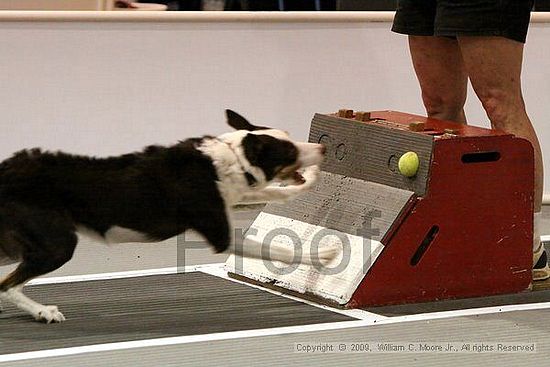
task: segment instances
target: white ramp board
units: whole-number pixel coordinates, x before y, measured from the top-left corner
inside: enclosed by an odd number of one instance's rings
[[[384,247],[381,242],[403,209],[414,195],[413,192],[322,171],[320,182],[313,191],[304,194],[287,204],[270,204],[258,216],[245,235],[243,246],[247,246],[247,241],[259,240],[268,248],[272,246],[288,246],[305,254],[316,253],[315,247],[336,246],[340,249],[339,255],[328,264],[304,265],[289,265],[284,263],[230,256],[226,263],[227,271],[261,283],[267,283],[292,291],[317,296],[342,305],[346,304]]]

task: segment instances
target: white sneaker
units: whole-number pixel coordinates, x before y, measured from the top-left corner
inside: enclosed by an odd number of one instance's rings
[[[533,257],[533,268],[532,273],[533,277],[533,281],[542,281],[550,278],[550,268],[548,264],[548,259],[546,251],[543,243],[542,242],[538,249],[534,252]]]

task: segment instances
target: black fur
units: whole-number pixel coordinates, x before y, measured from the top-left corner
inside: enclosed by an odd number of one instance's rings
[[[290,142],[280,140],[268,135],[254,134],[247,134],[243,140],[242,144],[246,158],[254,166],[260,167],[263,171],[268,181],[273,179],[278,172],[283,168],[295,165],[298,158],[298,151],[294,144]]]
[[[253,125],[245,118],[239,114],[231,110],[227,109],[226,112],[227,121],[230,126],[237,130],[246,130],[248,131],[265,130],[270,128],[258,126]]]
[[[0,164],[0,257],[22,260],[18,270],[0,284],[0,291],[5,290],[26,280],[56,269],[70,259],[77,242],[75,233],[77,224],[82,224],[103,235],[111,226],[120,226],[147,234],[151,240],[161,240],[169,238],[192,228],[203,234],[219,253],[229,246],[229,224],[226,216],[225,205],[216,185],[217,175],[211,159],[194,148],[201,139],[190,139],[170,147],[150,146],[141,152],[106,158],[95,158],[59,153],[43,152],[38,149],[21,151]]]
[[[239,131],[218,136],[189,139],[172,146],[149,146],[142,151],[115,157],[99,158],[33,149],[17,152],[10,158],[0,163],[0,265],[19,263],[18,268],[0,282],[0,300],[11,302],[37,319],[49,322],[60,322],[65,319],[56,307],[37,304],[23,295],[20,290],[28,280],[57,269],[71,259],[78,241],[77,232],[90,230],[112,243],[127,241],[160,241],[193,229],[202,234],[218,253],[230,249],[231,230],[227,211],[236,205],[274,200],[289,199],[309,187],[275,189],[267,186],[272,182],[306,183],[299,170],[321,162],[323,152],[320,145],[298,145],[288,141],[283,132],[252,125],[244,117],[227,109],[227,123]],[[244,255],[261,258],[257,243]],[[288,261],[288,254],[282,252],[279,256],[280,261]],[[265,175],[259,174],[259,167]]]

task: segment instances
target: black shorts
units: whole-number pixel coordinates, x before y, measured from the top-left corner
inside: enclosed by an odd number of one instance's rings
[[[450,37],[465,36],[500,36],[524,43],[526,38],[530,17],[530,13],[533,6],[534,0],[398,0],[398,5],[392,28],[394,32],[411,35],[426,36],[446,36]]]

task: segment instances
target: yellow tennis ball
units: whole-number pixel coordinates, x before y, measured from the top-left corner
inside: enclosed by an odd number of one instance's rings
[[[407,177],[411,177],[415,176],[418,170],[419,166],[419,159],[418,155],[414,152],[407,152],[399,158],[398,165],[398,169],[401,174]]]

